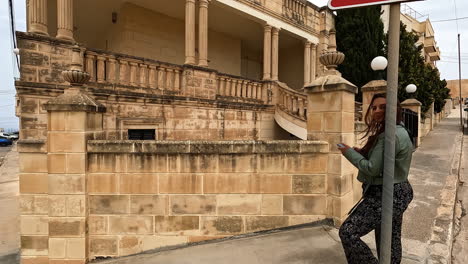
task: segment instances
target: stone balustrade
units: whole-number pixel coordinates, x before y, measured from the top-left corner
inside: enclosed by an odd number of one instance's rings
[[[294,116],[294,117],[305,121],[307,117],[307,95],[298,91],[292,89],[284,85],[279,84],[280,89],[278,91],[278,99],[277,104],[280,109]]]
[[[226,75],[218,75],[217,80],[217,94],[221,96],[238,98],[247,99],[252,99],[261,101],[265,103],[267,102],[267,90],[264,86],[262,82],[252,80],[248,80],[241,77]]]
[[[307,6],[305,1],[295,0],[283,0],[283,15],[290,19],[295,21],[296,22],[301,24],[305,23],[305,21],[307,17]]]
[[[119,54],[99,52],[88,49],[85,53],[85,70],[91,75],[90,82],[92,82],[130,86],[134,86],[179,92],[181,87],[181,74],[183,70],[182,66],[174,65],[146,59],[127,56]]]

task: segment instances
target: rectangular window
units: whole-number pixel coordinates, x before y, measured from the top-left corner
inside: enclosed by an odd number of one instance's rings
[[[155,140],[155,129],[129,129],[128,132],[128,139],[131,140]]]

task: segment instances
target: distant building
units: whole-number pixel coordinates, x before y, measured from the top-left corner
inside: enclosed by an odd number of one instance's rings
[[[407,31],[410,32],[416,33],[420,38],[416,45],[423,45],[422,54],[426,62],[436,68],[436,62],[440,60],[440,51],[435,40],[435,33],[429,18],[423,21],[418,21],[424,16],[408,6],[409,5],[402,5],[400,19],[406,26]],[[382,6],[383,13],[381,17],[384,24],[384,32],[388,32],[389,18],[389,6]]]
[[[447,83],[447,88],[451,89],[450,90],[450,92],[451,98],[455,98],[457,99],[460,97],[459,80],[448,80]],[[462,98],[467,98],[468,96],[468,79],[463,79],[462,82],[461,87],[462,85]]]

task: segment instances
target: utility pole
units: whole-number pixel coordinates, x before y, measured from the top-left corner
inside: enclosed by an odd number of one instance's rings
[[[462,93],[461,76],[461,55],[460,38],[460,34],[458,34],[458,48],[459,66],[459,95],[460,101],[459,99],[460,114],[460,118],[461,128],[462,132],[464,132],[463,115],[463,109],[462,101],[463,101],[462,97]]]
[[[382,213],[381,231],[380,252],[379,264],[391,264],[391,258],[392,231],[393,209],[394,177],[395,155],[395,145],[397,102],[398,80],[399,57],[400,37],[400,3],[395,3],[390,5],[389,31],[388,48],[388,58],[389,64],[387,70],[387,81],[385,125],[384,165],[383,178]]]

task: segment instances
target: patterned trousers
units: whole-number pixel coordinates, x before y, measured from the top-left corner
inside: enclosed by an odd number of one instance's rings
[[[378,256],[380,256],[379,248],[380,242],[381,215],[382,211],[382,186],[371,186],[366,193],[363,200],[345,221],[340,228],[339,233],[348,263],[351,264],[378,264],[378,260],[373,254],[371,249],[360,239],[374,229]],[[391,264],[400,264],[402,256],[401,233],[403,214],[413,198],[413,191],[411,185],[407,182],[394,184],[393,214],[392,233],[392,241]]]

